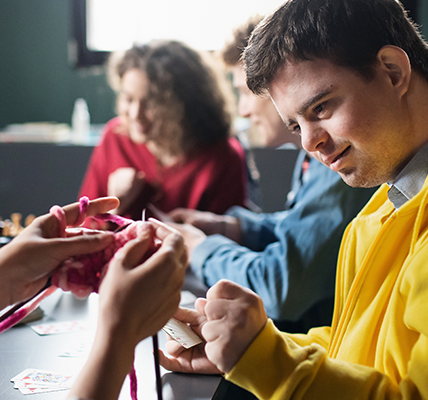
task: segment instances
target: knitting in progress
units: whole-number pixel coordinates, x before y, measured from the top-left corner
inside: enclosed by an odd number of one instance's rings
[[[111,244],[103,250],[95,253],[75,256],[63,261],[57,269],[52,277],[52,284],[60,288],[65,291],[70,291],[78,297],[84,298],[93,292],[98,293],[100,284],[107,271],[109,262],[117,251],[129,241],[135,238],[144,231],[151,229],[151,225],[143,221],[135,221],[115,215],[107,214],[96,215],[95,219],[102,221],[108,221],[116,223],[120,228],[127,227],[114,234],[114,238]],[[61,225],[61,232],[65,237],[65,214],[61,207],[55,206],[51,208],[50,212],[56,215]],[[85,215],[89,202],[87,197],[80,198],[80,215]],[[157,250],[157,245],[152,238],[153,242],[145,256],[145,260]]]
[[[49,282],[43,290],[32,299],[21,306],[3,321],[0,324],[0,333],[12,327],[35,309],[42,300],[59,288],[63,290],[72,292],[75,296],[83,298],[94,292],[98,293],[101,282],[107,272],[109,264],[115,253],[129,241],[136,238],[143,232],[154,230],[149,223],[142,221],[135,221],[112,214],[100,214],[94,217],[96,220],[113,222],[119,226],[114,235],[112,243],[103,250],[89,254],[73,256],[62,262],[55,270]],[[50,213],[56,216],[60,224],[60,237],[67,237],[65,212],[60,206],[54,206],[50,209]],[[74,225],[81,225],[86,218],[89,201],[88,197],[82,197],[79,202],[79,217]],[[133,400],[137,399],[136,394],[137,390],[135,370],[133,367],[130,373],[131,389],[131,396]],[[151,232],[152,242],[142,262],[155,252],[161,244],[154,239],[154,232]],[[91,230],[84,228],[78,228],[83,230],[83,234],[90,234]]]

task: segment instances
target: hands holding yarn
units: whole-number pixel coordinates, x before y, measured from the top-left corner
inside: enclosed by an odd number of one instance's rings
[[[67,233],[61,238],[60,231],[60,224],[57,218],[50,213],[37,218],[15,238],[7,245],[1,248],[0,253],[0,310],[8,305],[30,298],[46,285],[49,276],[58,266],[61,261],[78,254],[85,254],[104,249],[112,242],[114,236],[110,233],[95,231],[90,234],[82,235],[82,230]],[[104,213],[118,206],[118,199],[109,197],[90,201],[86,212],[87,216]],[[77,226],[82,222],[79,202],[63,207],[67,226]]]
[[[181,235],[174,229],[154,220],[147,222],[126,220],[127,228],[115,233],[109,232],[93,231],[78,227],[86,217],[111,218],[106,212],[118,206],[118,198],[103,198],[91,201],[86,198],[77,203],[62,207],[54,206],[49,214],[38,217],[12,241],[0,249],[0,308],[31,298],[43,288],[52,276],[52,284],[85,296],[94,290],[100,293],[99,317],[96,338],[88,360],[70,392],[69,397],[100,399],[117,399],[124,379],[132,367],[135,347],[141,340],[154,334],[165,325],[177,309],[187,264],[187,252]]]
[[[136,221],[117,234],[112,243],[124,237],[131,237],[114,255],[108,263],[108,267],[99,289],[100,300],[97,332],[90,356],[69,394],[69,398],[116,399],[126,375],[130,371],[134,358],[134,350],[139,341],[154,334],[165,325],[177,309],[187,264],[187,252],[181,235],[173,229],[159,222],[152,220],[148,222]]]
[[[161,223],[150,220],[136,238],[129,241],[120,249],[116,252],[109,265],[107,273],[100,287],[100,315],[98,323],[100,328],[111,333],[114,339],[120,338],[133,347],[141,340],[154,334],[164,326],[177,309],[180,301],[180,294],[184,279],[187,262],[187,253],[181,235],[177,232]]]

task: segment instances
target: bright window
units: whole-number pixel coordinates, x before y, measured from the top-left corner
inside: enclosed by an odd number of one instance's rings
[[[216,0],[212,1],[202,0],[87,0],[87,48],[92,51],[110,51],[127,49],[135,43],[143,43],[156,38],[175,39],[183,41],[193,47],[203,50],[212,50],[219,49],[230,35],[233,28],[242,23],[250,16],[257,13],[264,15],[282,4],[284,0]]]

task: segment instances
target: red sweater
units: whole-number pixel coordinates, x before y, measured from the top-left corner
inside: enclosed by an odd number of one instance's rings
[[[107,185],[109,175],[117,169],[124,167],[131,167],[139,171],[144,171],[146,178],[146,185],[136,200],[127,211],[125,216],[135,219],[140,219],[142,211],[149,201],[162,211],[168,212],[178,207],[194,209],[222,214],[230,207],[234,205],[244,206],[246,195],[246,182],[245,153],[238,141],[234,138],[222,141],[207,148],[188,158],[185,162],[166,167],[159,165],[145,144],[133,143],[127,135],[114,133],[119,123],[119,118],[114,118],[106,124],[101,142],[94,150],[92,155],[80,190],[79,197],[85,195],[92,199],[99,197],[107,196]]]

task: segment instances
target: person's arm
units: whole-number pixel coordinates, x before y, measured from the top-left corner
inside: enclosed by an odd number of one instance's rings
[[[102,250],[110,244],[113,237],[111,233],[105,232],[97,232],[83,235],[76,231],[65,238],[60,238],[60,224],[57,218],[50,213],[37,218],[8,244],[0,249],[0,309],[17,302],[25,300],[33,296],[46,285],[48,278],[54,269],[64,260],[73,255],[84,254]],[[86,216],[91,216],[108,211],[117,207],[120,202],[115,198],[101,198],[90,202]],[[82,220],[79,216],[79,202],[64,207],[67,225],[71,226],[80,224]]]
[[[372,194],[374,190],[349,188],[341,179],[339,175],[325,167],[313,159],[307,180],[297,194],[294,206],[283,214],[283,218],[277,222],[274,230],[276,241],[266,246],[263,251],[256,252],[218,235],[208,237],[195,248],[191,258],[191,268],[209,288],[222,278],[231,280],[253,290],[262,297],[268,316],[276,320],[296,321],[314,305],[333,296],[336,264],[338,252],[343,232],[348,224],[365,204]]]
[[[178,208],[167,214],[168,222],[173,222],[184,225],[189,224],[202,231],[206,235],[220,234],[240,244],[241,236],[241,224],[239,219],[228,215],[220,215],[210,212],[196,210],[183,208]],[[190,255],[193,251],[193,245],[191,248]]]
[[[107,192],[108,196],[112,196],[117,197],[120,201],[120,205],[114,212],[115,214],[124,215],[125,213],[141,193],[144,188],[146,182],[145,173],[142,171],[138,171],[130,166],[117,169],[108,176]]]
[[[223,214],[231,207],[235,205],[245,206],[246,198],[246,185],[247,179],[245,167],[245,154],[241,146],[235,138],[230,138],[229,142],[225,141],[219,143],[213,147],[199,155],[204,161],[203,167],[199,170],[195,180],[189,202],[189,208],[213,212],[217,214]]]
[[[162,245],[149,259],[141,263],[151,241],[149,236],[143,235],[129,242],[115,254],[100,288],[100,298],[99,315],[96,336],[89,358],[69,393],[69,398],[76,398],[99,400],[117,399],[126,376],[130,371],[133,363],[135,346],[143,339],[154,334],[163,327],[177,309],[180,299],[180,292],[184,279],[187,260],[187,254],[181,236],[175,231],[162,224],[152,222],[155,228],[156,237],[162,241]]]
[[[407,400],[425,398],[428,388],[426,377],[426,356],[428,349],[427,323],[420,313],[424,308],[420,302],[426,304],[427,298],[426,293],[414,292],[415,298],[410,299],[411,304],[406,313],[406,322],[412,322],[419,330],[413,332],[418,336],[411,353],[407,371],[395,372],[392,377],[375,368],[327,357],[326,347],[319,344],[329,340],[328,330],[319,331],[320,338],[316,339],[317,333],[313,332],[312,337],[305,341],[302,334],[297,341],[296,336],[279,332],[270,320],[266,319],[262,303],[257,295],[229,281],[221,281],[207,292],[207,300],[198,300],[198,315],[193,315],[189,318],[182,314],[182,320],[189,322],[194,321],[206,341],[203,347],[205,351],[204,355],[197,355],[194,350],[178,350],[178,345],[172,344],[166,349],[172,354],[168,357],[161,353],[160,361],[165,368],[173,371],[209,373],[217,370],[225,374],[227,379],[249,391],[262,400],[266,399],[280,400],[298,397],[310,400],[348,399],[353,400]]]

